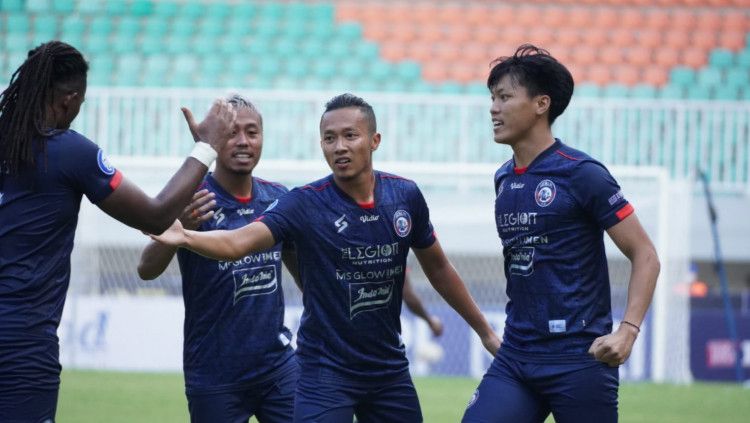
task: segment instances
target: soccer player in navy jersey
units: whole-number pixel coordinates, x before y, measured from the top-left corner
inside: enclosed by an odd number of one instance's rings
[[[543,422],[551,412],[556,422],[617,422],[619,366],[627,360],[652,297],[660,266],[655,249],[617,183],[600,162],[552,137],[551,125],[567,106],[572,96],[574,83],[569,71],[546,51],[531,45],[522,45],[513,56],[499,59],[491,70],[487,83],[492,99],[491,113],[495,143],[510,145],[514,157],[500,167],[495,176],[496,199],[495,204],[496,227],[502,241],[508,300],[503,343],[466,409],[463,422]],[[613,333],[610,288],[603,236],[605,230],[632,264],[625,318]]]
[[[359,422],[421,422],[422,418],[419,402],[409,373],[405,350],[400,334],[400,314],[402,289],[408,251],[412,249],[433,286],[474,329],[487,349],[494,354],[499,346],[499,340],[479,310],[435,237],[424,198],[414,182],[394,175],[373,170],[372,155],[381,143],[372,107],[359,97],[344,93],[328,101],[320,122],[321,146],[326,160],[333,173],[327,177],[291,191],[269,207],[256,222],[236,230],[201,232],[184,230],[178,221],[157,239],[168,244],[186,247],[203,255],[219,259],[237,259],[247,254],[269,248],[280,241],[293,241],[297,251],[304,307],[298,338],[297,356],[301,367],[300,379],[295,396],[295,422],[351,422],[354,415]]]
[[[143,251],[137,273],[144,279],[153,279],[164,271],[176,253],[180,267],[185,307],[183,362],[187,399],[192,422],[247,422],[254,414],[260,423],[292,421],[295,390],[299,371],[290,342],[292,333],[284,325],[284,299],[281,284],[282,260],[296,276],[296,259],[292,249],[283,247],[281,242],[266,250],[231,261],[212,260],[187,250],[161,244],[153,241]],[[251,223],[274,201],[288,191],[285,187],[253,176],[252,172],[260,159],[263,145],[263,129],[262,116],[252,103],[235,94],[227,100],[237,112],[237,133],[219,152],[214,172],[206,176],[202,188],[180,218],[183,227],[196,230],[235,229]]]
[[[157,233],[167,228],[187,205],[219,149],[231,135],[234,116],[231,107],[225,103],[216,103],[205,120],[196,127],[202,139],[210,143],[196,143],[196,149],[156,198],[150,198],[109,164],[100,148],[82,135],[69,129],[85,98],[88,65],[79,51],[64,42],[50,41],[30,51],[25,61],[13,75],[9,85],[0,95],[0,422],[54,422],[60,378],[59,348],[57,334],[70,277],[70,257],[81,199],[83,195],[111,216],[134,228]]]

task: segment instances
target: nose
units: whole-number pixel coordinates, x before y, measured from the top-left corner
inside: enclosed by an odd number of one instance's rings
[[[334,143],[334,152],[337,153],[342,153],[346,151],[346,146],[345,141],[343,137],[337,137]]]
[[[237,136],[236,141],[236,145],[241,146],[245,146],[249,145],[250,141],[248,136],[244,131],[240,131]]]
[[[499,101],[495,100],[493,101],[492,102],[489,111],[492,117],[500,112],[500,108]]]

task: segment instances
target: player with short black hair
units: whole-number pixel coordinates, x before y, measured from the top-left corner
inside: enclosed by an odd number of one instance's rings
[[[184,230],[177,221],[169,231],[155,238],[163,242],[188,248],[209,257],[235,259],[251,252],[266,249],[280,241],[293,241],[297,250],[300,276],[304,289],[303,296],[304,310],[298,336],[297,356],[301,367],[300,380],[295,397],[295,422],[351,422],[354,415],[359,422],[422,422],[421,408],[408,370],[408,363],[400,333],[400,313],[407,252],[412,249],[433,286],[479,335],[486,348],[494,354],[500,342],[479,310],[435,237],[424,198],[414,182],[395,175],[373,170],[371,156],[380,144],[381,136],[375,129],[374,113],[369,116],[367,103],[349,94],[333,98],[328,104],[320,122],[321,146],[332,175],[291,191],[269,207],[257,221],[245,227],[231,231],[196,232]]]
[[[557,422],[617,422],[619,378],[618,368],[629,356],[652,297],[659,271],[659,261],[654,247],[613,177],[604,166],[584,153],[566,145],[552,136],[551,123],[566,109],[573,91],[573,80],[567,69],[547,52],[532,45],[522,45],[513,56],[499,59],[489,74],[488,85],[492,98],[491,115],[496,143],[510,145],[514,157],[501,166],[495,176],[495,213],[497,230],[502,242],[508,300],[503,343],[466,409],[463,422],[489,422],[542,423],[551,412]],[[625,318],[613,333],[610,288],[603,236],[604,230],[632,263]]]
[[[63,42],[51,41],[30,50],[23,64],[15,71],[8,86],[0,96],[0,421],[54,421],[60,379],[59,348],[57,334],[70,277],[70,261],[81,198],[84,194],[107,214],[136,229],[158,233],[169,227],[190,200],[216,153],[231,135],[233,116],[232,108],[223,102],[215,104],[208,116],[198,127],[202,139],[210,143],[199,142],[191,155],[156,198],[149,197],[109,164],[102,150],[96,144],[68,127],[78,114],[85,97],[88,65],[79,50]]]
[[[187,250],[160,244],[153,240],[142,252],[138,272],[142,279],[152,279],[163,273],[176,253],[180,267],[185,308],[183,359],[186,392],[191,422],[246,422],[254,415],[260,423],[286,423],[292,419],[295,390],[299,371],[290,342],[292,338],[290,330],[284,326],[284,298],[281,286],[282,260],[296,278],[296,257],[292,248],[278,243],[269,249],[231,261],[212,260]],[[239,228],[252,222],[273,202],[288,191],[284,186],[253,176],[253,171],[260,159],[263,145],[262,115],[250,101],[238,94],[226,99],[237,111],[237,133],[219,152],[215,170],[207,175],[193,202],[187,207],[180,220],[185,228],[204,231]],[[190,113],[185,114],[191,128],[195,126]]]

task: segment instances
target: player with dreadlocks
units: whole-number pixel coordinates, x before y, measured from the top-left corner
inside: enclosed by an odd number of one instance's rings
[[[154,198],[149,197],[112,167],[98,146],[69,127],[77,115],[85,98],[88,64],[77,49],[63,42],[50,41],[31,50],[23,64],[14,72],[7,89],[0,94],[0,422],[54,422],[60,378],[59,350],[57,334],[70,277],[70,257],[81,199],[83,195],[108,214],[126,224],[139,230],[159,233],[168,228],[188,203],[216,155],[233,131],[234,111],[226,102],[216,102],[206,118],[197,128],[201,139],[191,154],[161,192]]]

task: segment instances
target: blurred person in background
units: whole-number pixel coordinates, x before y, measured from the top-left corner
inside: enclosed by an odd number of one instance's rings
[[[7,88],[0,95],[0,422],[54,422],[60,379],[59,347],[57,334],[70,278],[70,259],[80,204],[83,195],[112,217],[136,229],[156,233],[168,228],[188,203],[218,151],[230,137],[234,118],[232,107],[224,102],[215,103],[205,120],[195,127],[203,142],[198,142],[190,156],[155,199],[148,196],[110,165],[103,152],[96,144],[69,128],[85,99],[88,64],[77,49],[63,42],[49,41],[28,52],[26,60],[14,73]]]
[[[139,277],[149,281],[163,273],[176,253],[180,267],[185,307],[183,361],[186,393],[191,421],[217,423],[246,422],[254,415],[260,423],[285,423],[292,420],[295,390],[299,371],[291,344],[292,334],[284,325],[284,298],[281,286],[282,260],[296,280],[296,257],[290,245],[279,242],[266,250],[246,255],[233,261],[213,260],[190,251],[152,241],[143,250],[138,268]],[[206,176],[200,189],[179,219],[184,228],[201,231],[236,229],[252,223],[268,206],[288,191],[284,186],[253,176],[253,171],[260,159],[263,145],[263,123],[261,114],[251,102],[237,94],[226,99],[236,110],[236,133],[219,152],[214,171]],[[191,113],[185,108],[185,115],[191,128],[195,127]]]

